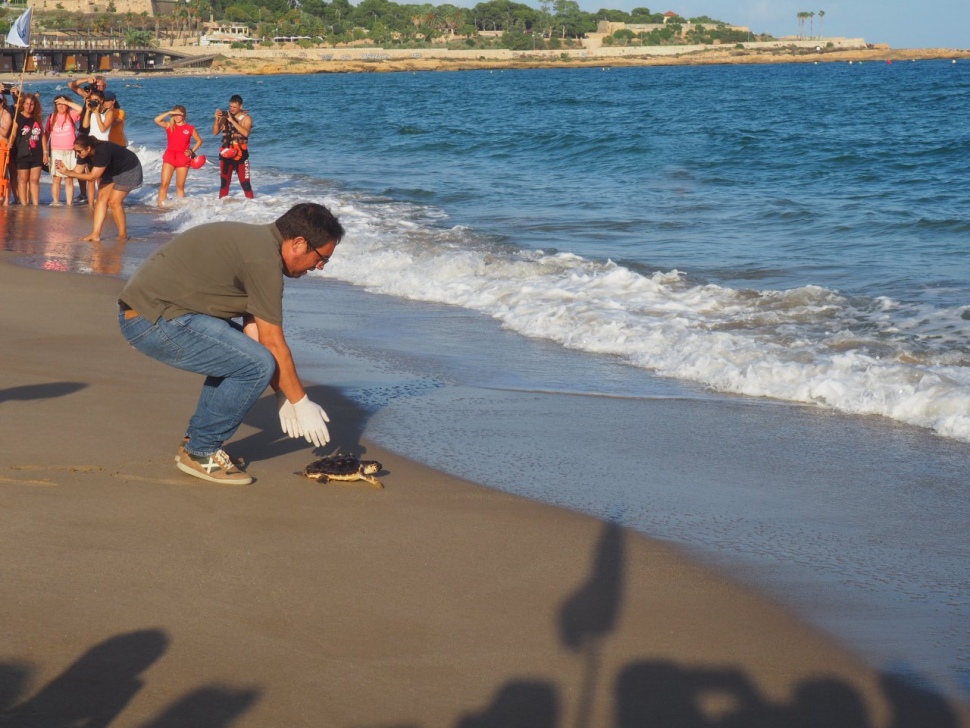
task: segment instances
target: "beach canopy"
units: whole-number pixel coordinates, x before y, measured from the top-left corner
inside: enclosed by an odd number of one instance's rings
[[[30,43],[30,27],[32,11],[32,7],[29,7],[12,25],[6,37],[6,42],[11,45],[19,47],[29,47]]]

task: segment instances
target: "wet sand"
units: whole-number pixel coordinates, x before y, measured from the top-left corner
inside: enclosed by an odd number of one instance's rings
[[[870,668],[777,606],[690,562],[669,546],[582,515],[489,490],[381,450],[363,436],[369,414],[332,387],[308,387],[331,415],[334,445],[383,462],[385,490],[313,483],[293,474],[316,455],[306,443],[282,437],[269,396],[258,403],[226,450],[248,461],[256,482],[244,487],[209,485],[175,469],[174,454],[201,385],[200,377],[165,367],[131,350],[117,332],[115,306],[122,279],[13,266],[13,258],[56,248],[110,274],[120,272],[121,246],[76,244],[90,223],[83,210],[0,210],[7,247],[22,251],[0,253],[0,551],[4,568],[0,589],[0,723],[5,725],[258,726],[766,726],[773,725],[934,727],[970,725],[970,711],[953,699],[930,694]],[[152,218],[128,214],[133,234],[150,234]]]

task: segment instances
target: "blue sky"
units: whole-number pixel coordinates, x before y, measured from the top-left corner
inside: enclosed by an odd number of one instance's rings
[[[582,9],[592,12],[602,7],[630,10],[635,7],[646,7],[655,12],[675,11],[685,17],[707,16],[731,23],[749,26],[753,32],[766,32],[776,36],[798,34],[797,14],[803,11],[816,13],[815,24],[818,30],[818,10],[824,10],[823,33],[830,36],[863,37],[869,43],[887,43],[894,48],[970,48],[970,0],[940,0],[927,6],[900,0],[770,0],[578,0]],[[535,6],[534,0],[519,0]]]

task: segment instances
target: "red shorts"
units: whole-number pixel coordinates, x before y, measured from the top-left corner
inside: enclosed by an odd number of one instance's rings
[[[190,157],[186,156],[184,152],[177,152],[170,150],[166,150],[163,155],[163,162],[177,168],[189,166]]]

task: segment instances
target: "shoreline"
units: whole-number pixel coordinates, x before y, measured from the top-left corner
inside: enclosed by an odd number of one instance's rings
[[[674,548],[588,517],[467,483],[378,448],[363,436],[370,415],[331,387],[313,387],[333,418],[335,441],[384,462],[386,491],[314,485],[291,474],[311,456],[306,446],[278,436],[265,396],[228,449],[247,458],[258,481],[244,488],[209,486],[177,473],[171,461],[181,427],[194,405],[199,378],[163,366],[129,350],[116,331],[113,309],[120,278],[47,272],[11,264],[24,253],[0,254],[0,316],[7,338],[2,357],[0,441],[7,443],[0,467],[0,540],[9,558],[0,613],[12,636],[0,651],[0,664],[24,676],[0,714],[87,717],[124,689],[129,698],[118,710],[123,725],[177,712],[193,700],[207,707],[209,726],[217,715],[239,716],[237,725],[454,725],[461,719],[533,714],[535,726],[571,725],[589,704],[590,725],[611,725],[612,710],[641,721],[659,713],[677,722],[737,714],[750,726],[780,712],[795,722],[827,710],[828,726],[970,725],[967,709],[867,667],[780,608],[684,558]],[[584,655],[598,659],[598,680],[584,683]],[[86,215],[71,216],[62,233],[87,225]]]
[[[175,76],[244,76],[352,73],[541,69],[614,68],[664,66],[687,66],[848,63],[870,63],[913,62],[923,60],[970,60],[970,50],[956,49],[893,49],[884,47],[850,50],[834,50],[796,55],[784,50],[763,50],[753,51],[717,47],[706,51],[673,55],[589,56],[585,58],[562,59],[551,51],[510,58],[487,58],[484,51],[474,59],[441,57],[373,60],[315,60],[307,57],[308,52],[297,48],[274,51],[275,59],[245,55],[247,51],[233,51],[233,57],[219,56],[209,68],[176,69],[164,72],[124,71],[110,71],[108,77],[125,78],[133,77],[144,78]],[[29,74],[25,79],[35,82],[79,77],[87,74],[68,73],[57,76]],[[0,73],[0,81],[15,82],[19,80],[19,73]],[[319,49],[310,52],[322,53]]]
[[[372,61],[322,60],[305,60],[293,55],[278,61],[256,58],[236,57],[219,61],[211,69],[199,70],[188,75],[206,75],[206,71],[218,74],[265,75],[392,72],[451,71],[537,69],[615,68],[636,67],[675,66],[756,65],[790,63],[851,63],[930,60],[970,59],[970,50],[929,49],[897,50],[877,49],[828,51],[820,54],[793,55],[776,52],[747,52],[730,49],[706,51],[702,53],[677,56],[593,56],[583,59],[544,58],[524,56],[514,59],[491,59],[477,60],[438,58]]]

